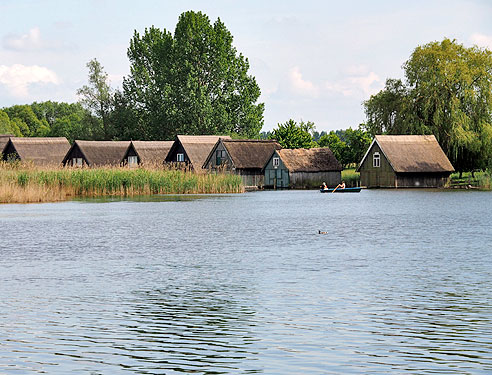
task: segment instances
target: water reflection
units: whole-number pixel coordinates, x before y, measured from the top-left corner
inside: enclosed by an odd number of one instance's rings
[[[247,369],[251,372],[255,371],[254,363],[248,364],[257,357],[258,353],[250,346],[257,340],[252,331],[255,312],[249,307],[234,300],[233,293],[237,292],[228,287],[220,288],[207,288],[169,287],[165,289],[135,292],[131,307],[124,318],[128,334],[135,339],[123,346],[125,350],[145,362],[155,365],[154,369],[171,370],[194,373],[229,373],[236,368]]]

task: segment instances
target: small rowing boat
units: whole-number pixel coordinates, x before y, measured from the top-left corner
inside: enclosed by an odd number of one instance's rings
[[[335,191],[335,193],[357,193],[361,191],[361,188],[359,187],[353,187],[349,188],[343,188],[345,189],[337,188]],[[327,189],[320,189],[320,192],[323,193],[329,193],[333,192],[334,188],[329,188]]]

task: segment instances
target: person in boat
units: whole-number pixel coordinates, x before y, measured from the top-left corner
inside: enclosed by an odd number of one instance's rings
[[[323,181],[322,188],[324,190],[328,190],[328,188],[325,181],[324,183]]]
[[[335,190],[338,189],[345,189],[346,187],[344,180],[343,182],[342,180],[341,184],[337,185],[337,188],[336,186]]]

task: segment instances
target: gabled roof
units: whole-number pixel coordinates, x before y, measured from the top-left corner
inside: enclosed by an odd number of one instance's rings
[[[435,172],[454,172],[454,169],[449,160],[443,152],[434,135],[376,135],[360,164],[357,170],[359,170],[362,164],[368,156],[369,152],[376,142],[395,172],[406,173],[426,172],[430,173]]]
[[[168,153],[173,145],[174,141],[132,141],[130,147],[133,147],[139,158],[141,163],[146,164],[162,164],[166,158]],[[127,158],[128,151],[125,155]]]
[[[332,152],[328,147],[323,148],[299,149],[282,149],[277,151],[283,163],[290,172],[318,172],[341,171],[342,167]]]
[[[230,136],[208,135],[191,136],[187,135],[178,135],[176,140],[173,145],[169,153],[169,156],[177,146],[178,141],[182,145],[194,169],[197,170],[201,169],[211,150],[219,139],[220,138],[226,139],[230,139]]]
[[[232,161],[234,167],[240,169],[262,169],[268,161],[271,156],[273,151],[281,148],[280,144],[274,140],[256,140],[224,139],[219,139],[211,151],[203,166],[204,167],[214,155],[216,149],[219,144],[222,143]]]
[[[119,165],[121,162],[130,144],[130,141],[94,141],[76,140],[72,146],[71,151],[77,146],[84,156],[87,162],[91,166],[114,165]],[[65,164],[69,158],[70,151],[63,160]]]
[[[17,153],[21,161],[31,162],[35,165],[53,165],[60,164],[65,156],[70,147],[68,140],[64,137],[11,137],[3,149],[6,149],[10,143]]]
[[[0,134],[0,154],[2,153],[4,148],[8,142],[10,137],[14,136],[10,134]]]

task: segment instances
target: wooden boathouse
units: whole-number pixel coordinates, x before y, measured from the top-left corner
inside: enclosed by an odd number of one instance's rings
[[[5,147],[8,142],[10,137],[13,137],[13,135],[9,134],[0,134],[0,154],[2,154]]]
[[[412,187],[439,188],[445,186],[449,179],[450,174],[455,171],[453,167],[433,135],[376,135],[357,169],[360,174],[361,185],[370,188],[407,188]]]
[[[144,166],[162,166],[174,142],[175,141],[131,141],[131,142],[123,158],[123,164],[130,167],[134,167],[139,165]]]
[[[193,135],[177,135],[176,139],[173,144],[166,158],[166,162],[184,168],[196,171],[197,172],[204,171],[202,168],[210,152],[220,138],[226,139],[230,139],[230,136],[207,135],[201,135],[197,136]]]
[[[3,150],[2,159],[6,161],[20,160],[22,162],[27,162],[32,163],[37,166],[44,166],[53,165],[51,166],[61,165],[63,159],[67,152],[70,148],[70,144],[65,137],[10,137]]]
[[[264,167],[265,182],[265,187],[282,188],[318,188],[324,181],[329,187],[334,187],[341,182],[341,175],[342,167],[330,149],[326,148],[298,149],[287,149],[275,150]]]
[[[224,139],[220,138],[216,143],[202,167],[214,171],[227,171],[241,176],[245,187],[262,187],[264,184],[264,175],[263,168],[270,157],[273,151],[281,149],[280,144],[274,140],[256,140]]]
[[[66,166],[80,167],[85,166],[93,167],[100,166],[121,166],[125,154],[130,145],[130,141],[94,141],[76,140],[63,159],[63,165]]]

